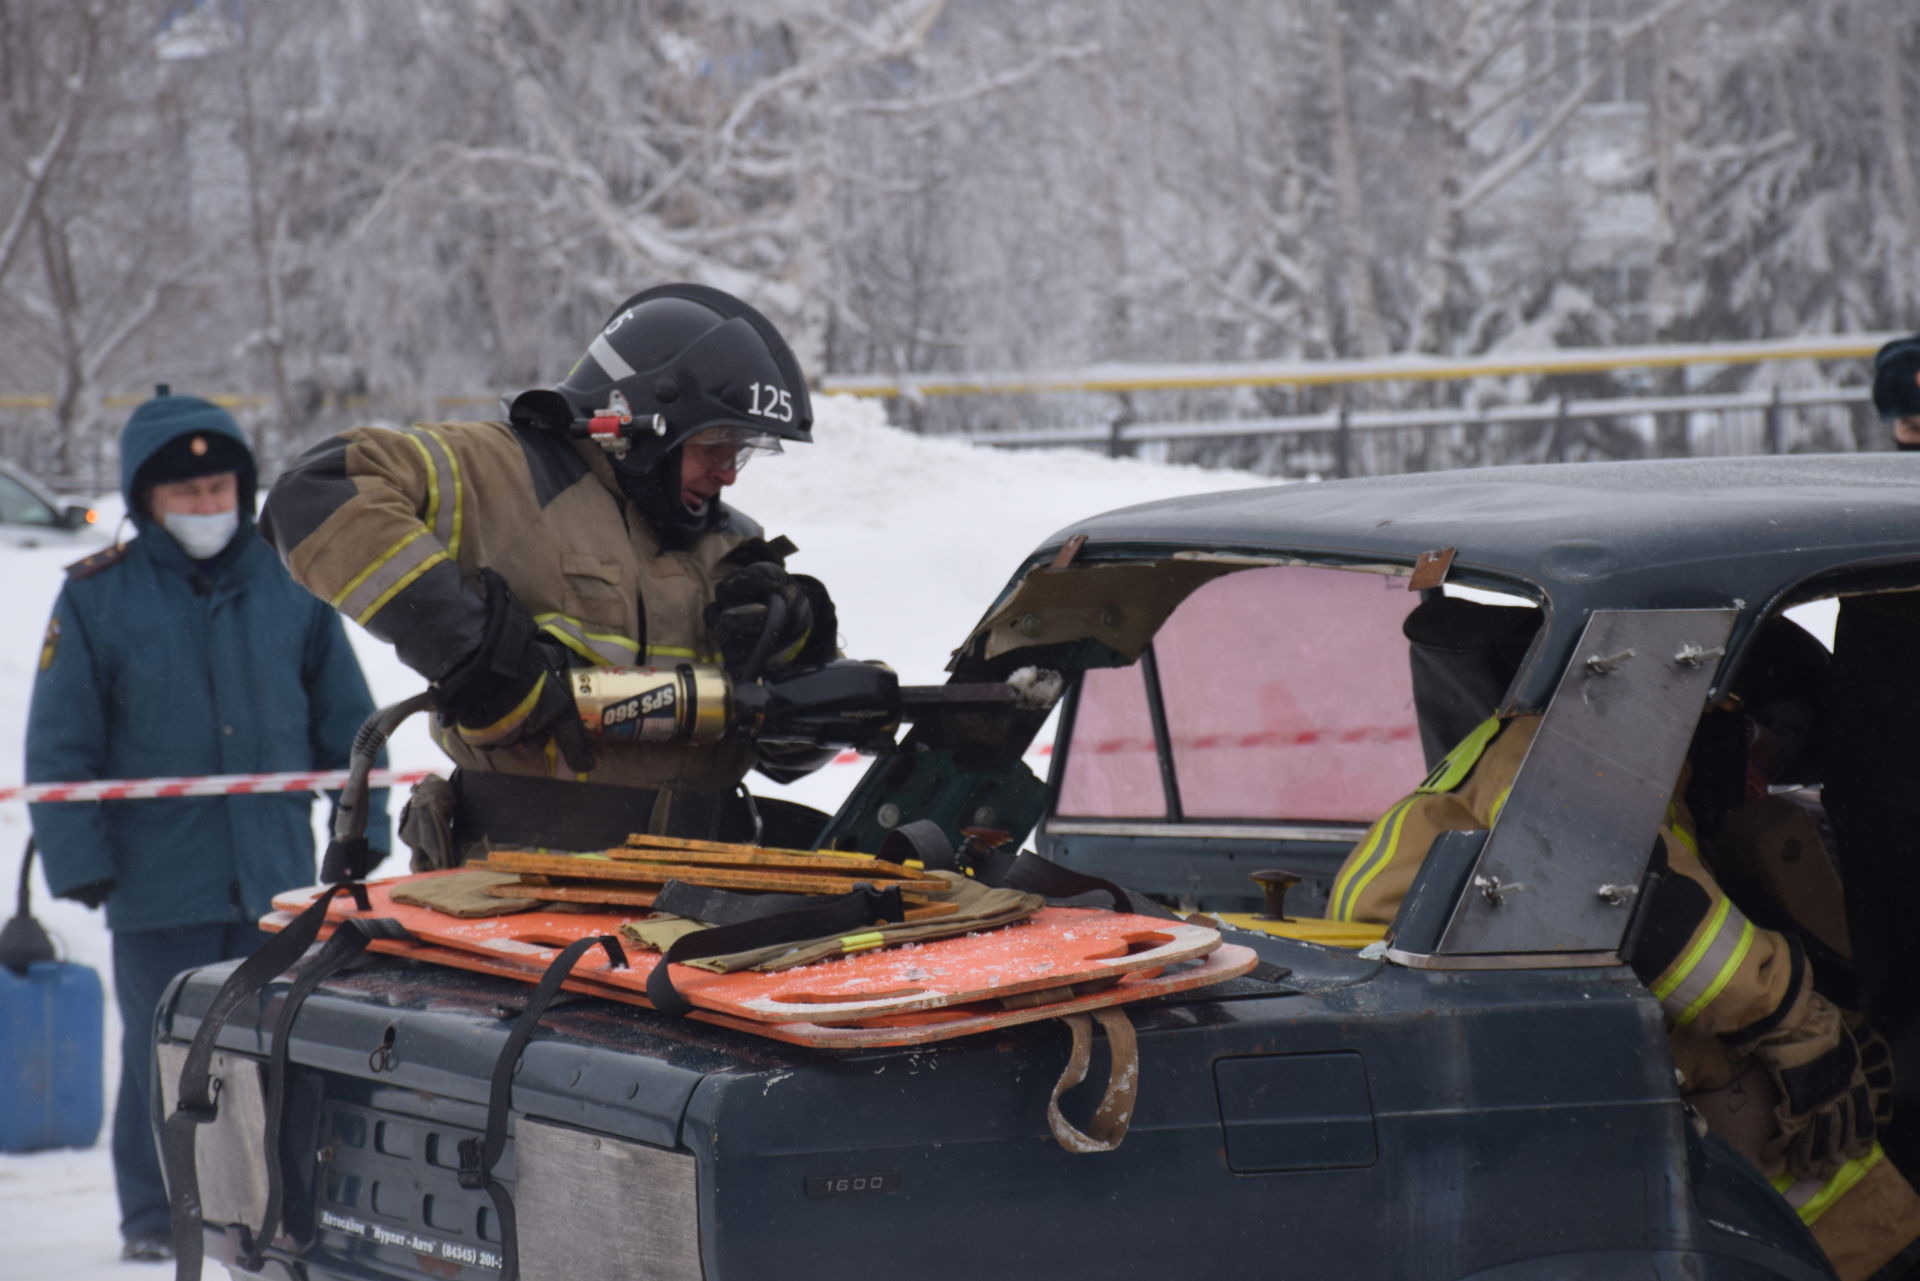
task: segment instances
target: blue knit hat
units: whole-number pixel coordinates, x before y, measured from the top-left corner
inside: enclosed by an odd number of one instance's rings
[[[136,408],[121,434],[121,466],[122,494],[137,525],[146,520],[147,493],[155,483],[183,480],[230,470],[237,472],[240,509],[245,520],[253,513],[257,465],[241,431],[228,411],[211,402],[191,395],[173,395],[165,385],[156,388],[156,395]]]

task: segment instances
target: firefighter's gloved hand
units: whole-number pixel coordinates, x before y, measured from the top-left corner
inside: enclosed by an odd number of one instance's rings
[[[720,580],[715,589],[715,600],[706,607],[705,618],[729,672],[739,676],[746,670],[768,624],[770,599],[778,598],[785,608],[760,675],[787,669],[815,666],[834,658],[838,616],[824,586],[809,576],[790,574],[776,562],[764,561],[745,566]]]
[[[1828,1179],[1849,1160],[1866,1154],[1876,1135],[1875,1104],[1858,1045],[1833,1012],[1838,1041],[1809,1059],[1785,1063],[1765,1050],[1760,1053],[1780,1094],[1775,1110],[1777,1134],[1766,1146],[1766,1156],[1784,1159],[1791,1174],[1798,1179]]]
[[[1861,1018],[1849,1016],[1848,1027],[1858,1048],[1861,1069],[1870,1093],[1873,1119],[1878,1127],[1891,1122],[1895,1079],[1893,1059],[1889,1044],[1884,1037]]]
[[[118,882],[111,878],[82,885],[55,896],[78,902],[90,909],[97,909],[105,903]]]
[[[567,651],[544,636],[496,572],[488,568],[479,574],[486,596],[486,613],[480,645],[436,685],[436,698],[443,724],[450,724],[465,743],[478,748],[496,748],[550,736],[572,771],[583,773],[591,769],[595,758],[569,688]]]

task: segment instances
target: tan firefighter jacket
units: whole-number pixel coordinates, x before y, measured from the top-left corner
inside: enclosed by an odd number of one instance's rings
[[[1774,1104],[1766,1132],[1749,1153],[1795,1206],[1847,1281],[1869,1275],[1920,1234],[1920,1201],[1874,1140],[1814,1158],[1800,1139],[1822,1124],[1822,1112],[1797,1113],[1779,1100],[1797,1087],[1804,1098],[1836,1074],[1859,1085],[1854,1043],[1841,1011],[1814,990],[1801,945],[1785,934],[1758,928],[1728,898],[1701,859],[1685,807],[1676,806],[1661,834],[1668,875],[1653,902],[1633,966],[1661,1003],[1684,1091],[1722,1091],[1755,1063],[1767,1069],[1760,1079]],[[1498,817],[1541,718],[1532,715],[1484,721],[1444,758],[1415,792],[1386,810],[1351,852],[1334,878],[1326,914],[1337,920],[1391,923],[1433,841],[1446,831],[1490,829]]]
[[[349,430],[306,453],[274,486],[260,521],[296,580],[394,648],[401,659],[430,680],[442,677],[479,644],[484,608],[475,575],[486,566],[499,573],[539,626],[566,646],[583,665],[629,665],[720,661],[703,618],[725,555],[760,531],[755,523],[734,510],[685,550],[663,551],[649,526],[619,490],[611,465],[596,445],[496,422],[452,422]],[[589,782],[708,792],[731,790],[758,760],[754,744],[733,742],[691,747],[599,741]],[[479,749],[436,727],[436,741],[462,769],[546,777],[568,776],[550,740]]]

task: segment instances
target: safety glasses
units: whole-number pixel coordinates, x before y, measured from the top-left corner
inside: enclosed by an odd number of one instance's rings
[[[779,437],[741,427],[720,426],[702,429],[687,440],[682,449],[700,466],[711,471],[742,471],[752,457],[759,453],[776,454],[783,452]]]

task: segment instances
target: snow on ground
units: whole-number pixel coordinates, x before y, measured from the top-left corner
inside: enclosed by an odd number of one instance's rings
[[[822,397],[815,401],[817,444],[754,462],[732,496],[772,534],[788,534],[801,548],[790,567],[823,579],[836,599],[844,651],[851,657],[886,660],[908,684],[942,682],[946,659],[1028,551],[1046,536],[1080,516],[1151,499],[1269,483],[1256,476],[1115,460],[1075,451],[1004,452],[912,436],[888,427],[877,403],[844,397]],[[103,1139],[91,1150],[0,1156],[0,1239],[11,1281],[103,1281],[135,1275],[168,1276],[172,1269],[118,1263],[118,1213]],[[0,781],[19,781],[27,702],[46,617],[62,580],[62,568],[86,549],[0,549],[0,593],[14,604],[0,615]],[[69,957],[110,977],[109,940],[99,915],[72,903],[50,901],[36,872],[33,909]],[[421,683],[382,644],[349,626],[377,703],[390,703],[418,691]],[[9,916],[28,827],[24,805],[0,803],[0,916]],[[834,765],[790,788],[755,787],[832,810],[861,774],[858,765]],[[443,760],[417,719],[401,728],[391,743],[392,765],[401,769],[441,767]],[[120,1029],[108,994],[106,1100],[112,1107]],[[121,507],[116,497],[101,501],[102,531],[113,529]],[[398,859],[383,870],[405,870]]]

